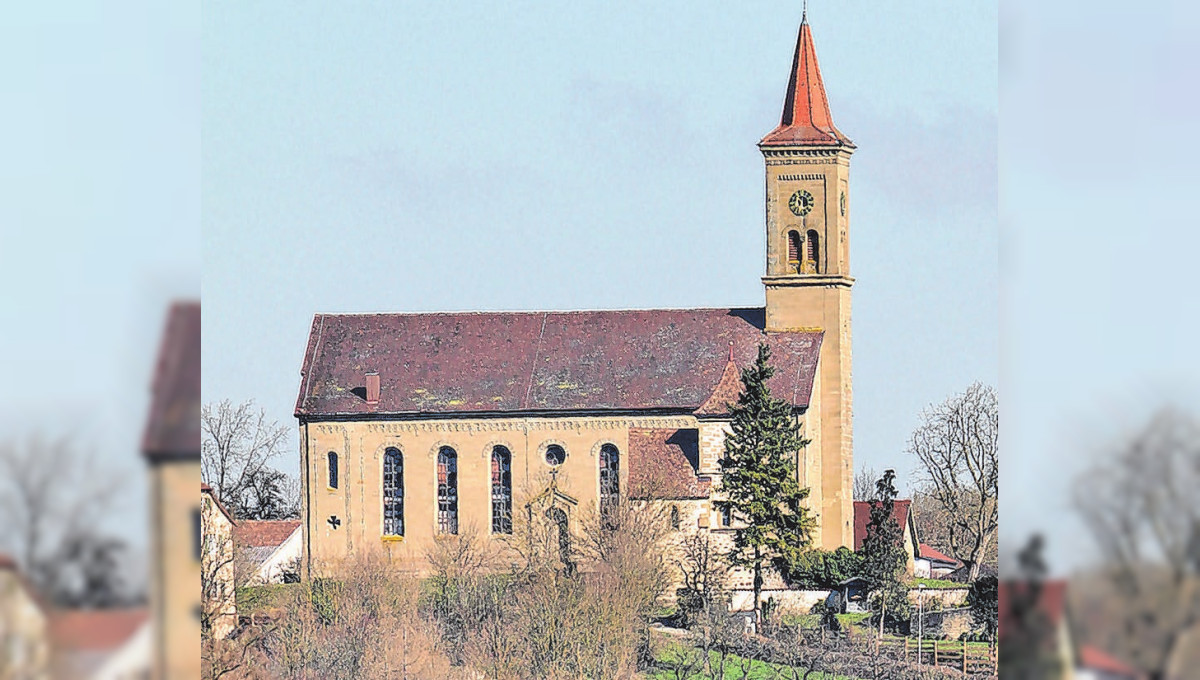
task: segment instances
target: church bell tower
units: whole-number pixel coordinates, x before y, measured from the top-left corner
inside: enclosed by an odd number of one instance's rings
[[[851,342],[851,289],[854,282],[849,270],[849,162],[856,145],[834,126],[819,68],[810,26],[805,13],[800,28],[780,124],[758,143],[766,165],[766,274],[763,279],[766,295],[766,332],[819,330],[824,332],[810,409],[808,431],[813,441],[806,455],[818,457],[820,488],[811,491],[820,518],[819,546],[828,550],[844,545],[853,548],[853,467]]]

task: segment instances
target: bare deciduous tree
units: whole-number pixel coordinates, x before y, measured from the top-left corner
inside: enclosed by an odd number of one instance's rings
[[[858,471],[854,476],[853,497],[853,501],[869,501],[875,499],[875,487],[876,481],[880,476],[875,472],[874,468],[866,467]]]
[[[911,436],[908,451],[919,459],[925,490],[945,510],[948,521],[948,543],[955,556],[969,561],[969,581],[978,578],[980,566],[998,532],[999,428],[998,397],[993,387],[974,382],[966,391],[924,411],[921,424]]]
[[[0,518],[6,529],[0,533],[0,547],[14,555],[38,590],[56,603],[68,606],[112,606],[124,603],[133,596],[124,580],[126,544],[106,531],[103,522],[113,508],[121,487],[116,478],[101,471],[90,454],[80,449],[67,436],[55,439],[33,436],[22,443],[0,442]]]
[[[1135,661],[1155,680],[1166,677],[1171,662],[1180,652],[1184,638],[1200,624],[1200,423],[1192,416],[1171,408],[1157,413],[1143,429],[1102,456],[1076,480],[1073,497],[1079,513],[1104,558],[1107,571],[1123,604],[1124,633],[1139,643],[1130,647]]]
[[[272,467],[271,462],[283,454],[288,444],[288,429],[267,417],[266,412],[250,401],[234,405],[228,399],[215,404],[205,404],[201,410],[202,446],[201,468],[202,480],[211,487],[225,506],[239,519],[280,519],[299,516],[299,491],[294,478]]]

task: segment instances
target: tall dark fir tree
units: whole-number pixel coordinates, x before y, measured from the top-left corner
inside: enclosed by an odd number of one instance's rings
[[[903,529],[894,516],[895,502],[898,492],[894,485],[895,471],[888,468],[882,478],[876,482],[875,500],[871,501],[870,519],[861,550],[863,557],[863,575],[871,580],[875,595],[872,605],[894,620],[907,620],[909,616],[909,606],[904,576],[907,559],[903,537]]]
[[[761,609],[761,595],[764,565],[780,566],[795,558],[810,546],[816,520],[805,505],[810,489],[800,487],[797,471],[797,456],[808,443],[800,434],[798,422],[789,401],[772,397],[766,381],[774,374],[768,346],[760,343],[755,364],[741,372],[742,390],[737,403],[731,406],[731,431],[725,441],[725,456],[719,461],[723,472],[721,487],[734,519],[734,547],[729,557],[731,564],[752,569],[756,618]]]

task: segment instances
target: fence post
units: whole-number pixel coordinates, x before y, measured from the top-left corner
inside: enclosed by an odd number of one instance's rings
[[[962,642],[962,671],[965,675],[967,673],[968,665],[967,658],[968,648],[966,638]]]
[[[933,665],[936,666],[938,665],[938,658],[937,654],[938,650],[937,640],[935,639],[933,642]]]
[[[908,637],[905,637],[904,654],[904,659],[905,663],[908,663],[910,640]]]

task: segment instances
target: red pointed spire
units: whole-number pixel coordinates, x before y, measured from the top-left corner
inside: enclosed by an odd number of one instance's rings
[[[834,126],[820,72],[810,26],[805,15],[800,26],[794,59],[780,125],[761,140],[760,145],[769,146],[802,145],[847,145],[853,147],[853,143]]]

